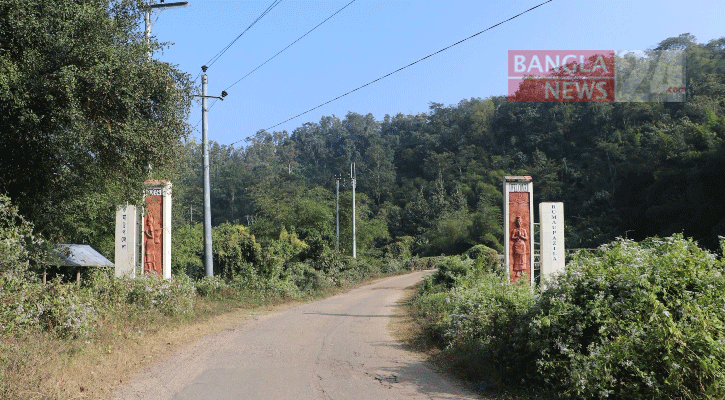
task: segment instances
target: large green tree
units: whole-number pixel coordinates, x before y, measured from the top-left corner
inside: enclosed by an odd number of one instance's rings
[[[185,122],[191,99],[191,83],[189,77],[172,66],[155,61],[148,55],[161,45],[155,42],[147,43],[140,28],[145,2],[138,0],[0,0],[0,155],[0,191],[9,195],[22,213],[46,234],[59,239],[95,243],[111,223],[114,204],[132,201],[140,196],[142,183],[150,177],[166,177],[179,158],[182,140],[189,132]]]

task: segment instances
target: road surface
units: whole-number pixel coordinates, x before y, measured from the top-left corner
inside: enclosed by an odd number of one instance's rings
[[[388,326],[395,308],[405,289],[418,282],[425,272],[417,272],[407,275],[388,278],[334,297],[242,323],[234,329],[202,339],[140,375],[114,394],[116,399],[235,399],[274,400],[417,399],[475,399],[479,397],[465,391],[445,377],[426,366],[418,356],[403,349],[390,334]]]

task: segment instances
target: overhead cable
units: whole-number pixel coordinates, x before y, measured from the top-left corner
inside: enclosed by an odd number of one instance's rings
[[[269,130],[299,117],[326,105],[350,94],[368,86],[405,69],[442,52],[462,43],[483,33],[499,26],[554,0],[548,0],[529,9],[498,23],[470,36],[455,43],[419,59],[407,65],[365,84],[312,108],[265,129],[265,130]],[[232,145],[241,141],[242,140],[232,143]]]
[[[311,29],[294,41],[254,69],[248,73],[231,85],[224,89],[225,91],[228,90],[260,68],[292,46],[316,29],[332,18],[357,0],[352,0],[344,6],[331,15]],[[216,98],[209,107],[209,111],[216,103]],[[193,128],[194,129],[201,123],[201,119]]]
[[[248,73],[241,78],[237,81],[225,89],[226,90],[234,86],[270,61],[279,55],[290,47],[295,44],[310,33],[329,20],[349,6],[351,4],[357,0],[352,0],[333,14],[308,31],[300,37],[270,58]]]
[[[274,0],[271,5],[270,5],[245,29],[233,40],[218,53],[208,61],[205,65],[209,67],[215,63],[234,43],[260,20],[265,16],[283,0]],[[201,73],[201,71],[197,76],[194,81],[196,81]]]

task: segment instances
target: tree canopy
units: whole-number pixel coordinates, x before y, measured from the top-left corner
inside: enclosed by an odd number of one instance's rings
[[[177,163],[182,150],[181,139],[187,136],[188,128],[185,121],[190,105],[191,82],[188,76],[172,66],[152,60],[147,55],[161,44],[153,42],[147,44],[140,28],[144,3],[140,0],[0,0],[0,154],[0,192],[7,194],[29,220],[49,236],[82,242],[88,241],[107,229],[115,205],[140,198],[142,183],[149,178],[150,168],[155,172],[170,171]]]

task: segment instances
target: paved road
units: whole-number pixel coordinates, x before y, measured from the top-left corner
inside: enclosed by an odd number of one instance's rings
[[[239,325],[233,330],[201,340],[140,376],[116,394],[117,399],[273,399],[278,400],[335,399],[475,399],[479,397],[466,392],[426,366],[416,355],[406,351],[393,339],[388,328],[396,304],[405,289],[419,281],[424,273],[417,272],[408,275],[389,278],[329,299],[305,305]]]

